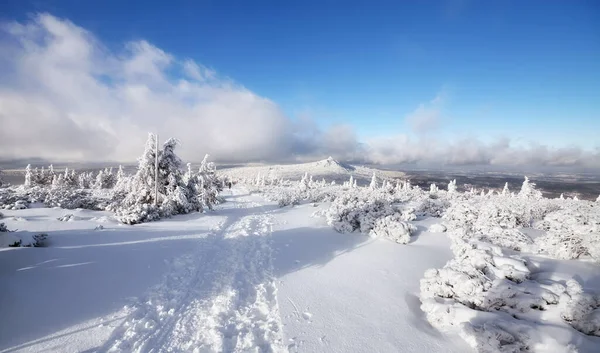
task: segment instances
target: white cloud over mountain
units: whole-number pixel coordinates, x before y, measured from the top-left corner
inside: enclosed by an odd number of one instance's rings
[[[143,40],[126,43],[121,50],[111,50],[90,32],[66,20],[47,14],[39,14],[26,23],[3,23],[0,45],[0,159],[37,158],[59,161],[132,161],[141,153],[147,132],[157,132],[163,137],[177,137],[182,143],[181,154],[184,159],[198,161],[207,152],[220,161],[290,160],[320,158],[332,155],[339,159],[388,164],[422,161],[451,164],[516,164],[600,166],[600,153],[577,148],[555,149],[541,145],[520,148],[512,146],[509,140],[488,144],[477,141],[444,142],[422,133],[439,128],[439,98],[421,106],[406,118],[416,135],[397,134],[362,142],[351,125],[336,125],[322,131],[314,122],[289,119],[275,102],[254,93],[239,84],[188,58],[179,58]]]

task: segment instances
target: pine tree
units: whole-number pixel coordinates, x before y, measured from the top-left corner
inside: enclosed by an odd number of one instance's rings
[[[455,193],[457,192],[456,179],[449,181],[447,189],[449,193]]]
[[[369,187],[372,191],[373,190],[377,189],[378,185],[378,181],[375,172],[373,172],[372,178]]]
[[[519,194],[520,197],[525,198],[541,199],[542,197],[542,193],[538,190],[536,190],[535,185],[535,183],[531,183],[528,178],[526,175],[520,191]]]
[[[430,184],[430,194],[434,194],[438,192],[438,188],[435,183],[431,183],[433,184]]]
[[[506,182],[502,191],[502,195],[505,196],[509,196],[510,194],[510,192],[508,186],[508,182]]]
[[[199,168],[198,179],[200,182],[200,199],[203,206],[211,210],[212,210],[214,205],[218,203],[218,193],[223,190],[216,173],[216,167],[213,162],[208,162],[209,155],[206,154]],[[265,180],[263,176],[259,181],[260,184],[264,185]]]
[[[104,176],[104,172],[103,170],[99,170],[97,175],[95,179],[95,181],[93,185],[93,189],[102,189],[103,187]]]
[[[33,186],[33,173],[31,169],[31,165],[29,164],[28,164],[25,170],[25,180],[24,184],[26,187],[30,187]]]

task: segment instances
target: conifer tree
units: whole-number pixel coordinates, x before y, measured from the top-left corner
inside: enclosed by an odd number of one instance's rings
[[[377,177],[375,173],[375,171],[372,176],[372,178],[369,187],[372,191],[373,190],[377,189],[378,185]]]
[[[31,169],[31,166],[32,165],[28,164],[25,170],[25,180],[24,185],[27,187],[29,187],[33,186],[33,177],[34,179],[33,173]]]

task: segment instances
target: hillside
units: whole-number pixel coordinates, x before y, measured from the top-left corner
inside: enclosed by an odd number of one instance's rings
[[[258,174],[271,178],[277,178],[293,180],[300,180],[305,173],[313,176],[316,181],[324,178],[328,181],[334,181],[339,182],[348,180],[350,176],[358,180],[358,183],[363,185],[369,182],[373,174],[377,174],[379,178],[388,178],[392,179],[405,177],[405,173],[397,171],[389,171],[376,169],[362,166],[346,164],[329,157],[329,158],[315,162],[295,164],[265,165],[251,165],[224,169],[220,170],[222,174],[235,179],[246,179],[255,178]]]

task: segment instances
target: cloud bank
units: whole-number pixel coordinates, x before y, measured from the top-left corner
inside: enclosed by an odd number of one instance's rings
[[[364,142],[360,142],[353,127],[349,125],[335,125],[323,131],[310,119],[292,119],[286,116],[275,102],[254,93],[229,78],[220,76],[216,71],[188,58],[178,58],[143,40],[126,43],[121,49],[112,50],[104,46],[93,34],[69,21],[46,14],[38,14],[26,23],[11,22],[2,24],[0,41],[0,159],[39,158],[56,161],[133,161],[142,151],[147,132],[157,132],[163,137],[177,137],[182,142],[181,155],[185,160],[198,161],[208,152],[217,160],[227,162],[305,160],[323,158],[331,155],[342,160],[384,164],[429,162],[458,165],[478,164],[600,166],[600,151],[584,151],[578,148],[556,149],[540,145],[513,147],[509,139],[486,144],[475,140],[446,142],[434,139],[426,133],[440,128],[439,97],[419,107],[404,119],[413,129],[414,136],[405,134],[383,137]]]

